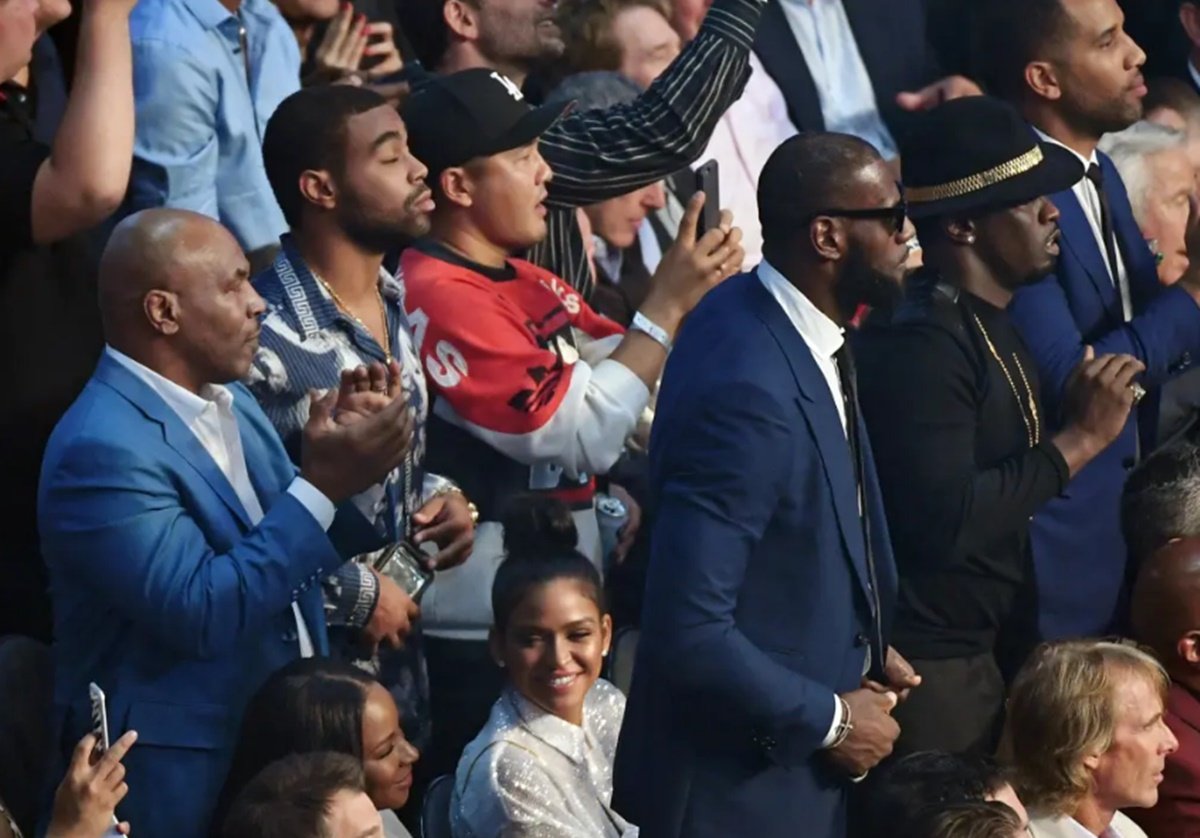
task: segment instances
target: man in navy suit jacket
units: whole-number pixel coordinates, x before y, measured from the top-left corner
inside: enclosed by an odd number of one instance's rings
[[[652,481],[659,503],[637,661],[616,760],[613,808],[640,827],[642,838],[702,838],[744,835],[759,838],[844,838],[846,826],[845,796],[852,777],[862,775],[888,754],[899,730],[890,713],[899,695],[920,681],[886,643],[897,580],[870,447],[854,400],[853,367],[844,347],[843,326],[861,302],[886,303],[901,287],[912,229],[889,167],[868,144],[843,134],[802,134],[782,144],[766,163],[758,194],[768,259],[753,272],[735,277],[708,294],[691,315],[666,367],[651,445]]]
[[[1122,12],[1114,0],[989,0],[980,7],[978,56],[987,56],[982,76],[990,91],[1011,100],[1045,140],[1070,148],[1090,173],[1073,188],[1050,196],[1059,210],[1063,242],[1057,274],[1016,293],[1009,312],[1037,363],[1049,419],[1060,423],[1065,386],[1089,346],[1097,354],[1130,354],[1146,364],[1142,382],[1150,391],[1115,442],[1076,476],[1061,496],[1047,504],[1033,521],[1032,538],[1042,634],[1047,638],[1105,633],[1121,622],[1127,571],[1127,552],[1119,524],[1120,497],[1127,471],[1153,446],[1158,386],[1190,365],[1193,356],[1200,357],[1200,287],[1190,280],[1164,290],[1157,282],[1154,260],[1137,227],[1121,178],[1109,159],[1095,150],[1103,133],[1124,128],[1139,118],[1146,89],[1140,76],[1145,53],[1124,33]]]
[[[336,504],[379,479],[403,458],[411,426],[403,398],[333,391],[313,403],[299,474],[252,396],[240,384],[256,351],[263,302],[249,283],[249,266],[234,238],[215,221],[184,211],[153,210],[133,215],[118,226],[101,260],[100,301],[108,345],[90,382],[59,423],[46,450],[39,492],[39,526],[50,573],[55,626],[57,740],[63,759],[90,725],[89,682],[105,690],[110,737],[136,729],[139,743],[125,760],[129,794],[118,810],[137,835],[203,837],[229,762],[244,703],[267,675],[298,655],[324,652],[327,644],[318,580],[343,562],[331,539],[342,538],[348,552],[368,549],[373,532],[351,507],[329,535]],[[331,413],[335,396],[342,411],[335,422]]]

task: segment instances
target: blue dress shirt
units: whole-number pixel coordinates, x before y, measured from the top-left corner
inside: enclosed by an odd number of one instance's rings
[[[166,206],[192,210],[213,217],[228,227],[248,252],[277,242],[287,226],[266,177],[261,150],[262,137],[270,116],[284,98],[299,89],[301,58],[296,38],[271,0],[244,0],[236,16],[217,0],[140,0],[131,16],[136,112],[136,135],[129,209]],[[244,24],[248,56],[244,54],[239,30]]]

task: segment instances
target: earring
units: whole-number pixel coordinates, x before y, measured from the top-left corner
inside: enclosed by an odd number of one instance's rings
[[[974,244],[976,239],[974,234],[967,234],[966,240],[968,244]]]
[[[609,649],[605,648],[602,652],[602,657],[607,657],[609,653]]]
[[[496,664],[500,669],[504,669],[506,666],[505,662],[502,660],[496,660]]]
[[[1165,256],[1159,248],[1157,240],[1152,239],[1147,241],[1148,247],[1152,252],[1156,266],[1161,265],[1165,258]]]

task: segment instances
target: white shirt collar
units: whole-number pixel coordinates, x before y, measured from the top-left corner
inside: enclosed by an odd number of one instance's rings
[[[765,259],[757,267],[758,278],[776,300],[815,356],[824,359],[832,358],[845,342],[844,329],[822,312],[798,289]]]
[[[215,404],[219,409],[232,410],[232,394],[224,386],[208,384],[203,387],[199,396],[110,346],[106,346],[105,351],[108,355],[139,378],[158,394],[189,427],[202,416],[205,411]]]
[[[1190,57],[1187,63],[1189,73],[1193,81],[1197,87],[1200,87],[1200,74]]]
[[[1061,142],[1045,133],[1035,126],[1034,130],[1043,141],[1065,149],[1077,158],[1085,168],[1085,174],[1089,166],[1094,165],[1099,165],[1098,156],[1094,148],[1089,158],[1086,158],[1075,150],[1067,146]]]
[[[505,691],[523,725],[530,734],[550,747],[558,751],[574,763],[584,762],[588,749],[587,728],[589,721],[588,712],[591,701],[591,693],[585,698],[583,726],[576,726],[546,711],[523,696],[515,689],[510,687]]]

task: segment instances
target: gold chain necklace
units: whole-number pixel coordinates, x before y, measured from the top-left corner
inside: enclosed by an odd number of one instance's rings
[[[339,309],[358,324],[367,335],[374,336],[371,331],[364,322],[347,306],[334,289],[325,279],[314,273],[314,275],[329,294]],[[377,282],[375,289],[383,327],[383,345],[387,362],[390,364],[393,360],[390,335],[385,303]]]
[[[1027,436],[1031,449],[1040,443],[1040,422],[1035,398],[1018,357],[1014,353],[1013,360],[1024,387],[1027,401],[1023,403],[1013,378],[993,343],[987,330],[976,313],[972,312],[972,316],[980,331],[993,357],[1001,369],[1017,402],[1019,410],[1027,431]],[[1025,410],[1028,404],[1028,416]]]

